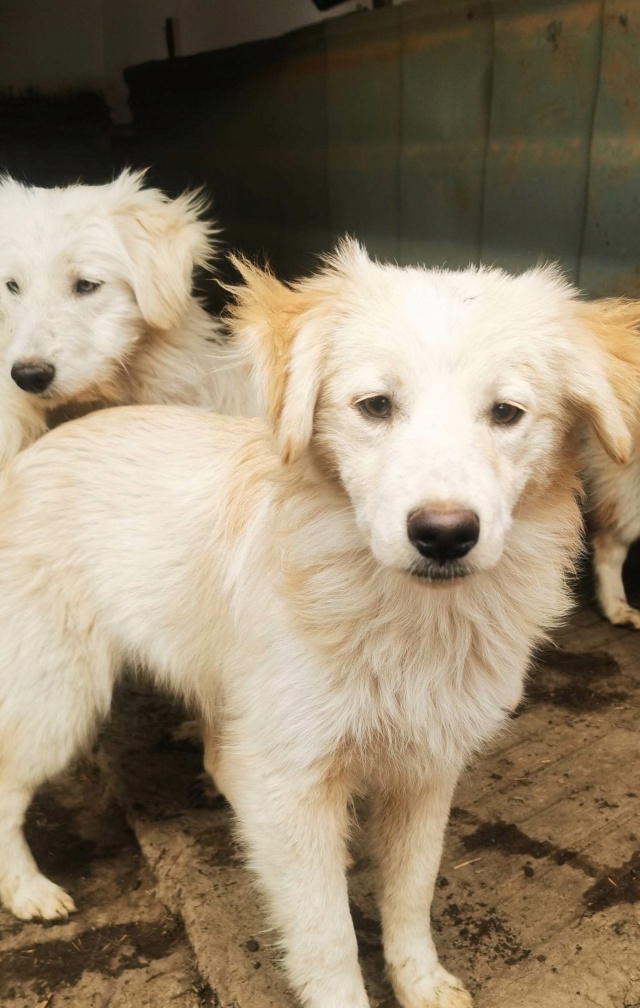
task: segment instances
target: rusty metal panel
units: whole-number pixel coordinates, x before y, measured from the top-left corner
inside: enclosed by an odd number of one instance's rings
[[[328,116],[330,140],[328,155],[328,172],[332,229],[335,237],[347,232],[365,240],[372,254],[385,258],[397,258],[399,246],[398,183],[400,127],[400,55],[399,8],[391,7],[326,22],[328,54],[327,71]]]
[[[278,257],[286,266],[286,273],[298,272],[312,264],[314,256],[326,250],[331,241],[327,168],[328,127],[326,86],[327,74],[327,50],[324,26],[320,25],[284,36],[288,43],[280,53],[274,99],[274,114],[268,125],[274,135],[271,142],[275,171],[279,172],[279,212],[271,214],[272,225],[277,231]]]
[[[269,257],[280,273],[293,273],[312,264],[315,255],[330,245],[327,177],[326,50],[323,25],[271,40],[127,70],[139,147],[147,161],[158,166],[159,179],[176,190],[186,184],[205,184],[214,195],[214,209],[223,227],[223,242],[252,256]]]
[[[600,82],[591,153],[591,171],[584,248],[579,282],[592,293],[620,294],[640,296],[640,4],[635,0],[606,0]]]
[[[526,3],[514,3],[510,0],[494,0],[495,26],[495,51],[490,141],[485,177],[485,203],[482,258],[518,270],[540,259],[558,259],[576,277],[582,239],[588,176],[588,159],[597,87],[601,29],[601,0],[530,0]]]
[[[194,141],[198,140],[198,169],[214,182],[215,210],[224,228],[222,239],[253,256],[265,253],[272,247],[272,233],[275,219],[281,219],[287,202],[284,190],[285,181],[279,155],[277,122],[280,112],[277,97],[278,73],[274,66],[248,68],[238,76],[231,72],[231,79],[217,80],[207,92],[206,100],[198,115],[199,129],[191,132],[191,143],[186,156],[193,162],[195,156]],[[181,157],[185,153],[178,144]]]
[[[265,251],[286,274],[304,269],[341,234],[351,231],[379,257],[459,266],[480,259],[518,270],[542,258],[561,261],[590,293],[640,293],[640,0],[417,0],[411,3],[352,14],[275,39],[128,70],[140,148],[156,167],[154,178],[175,184],[204,182],[212,188],[228,242],[252,255]]]
[[[402,85],[400,187],[400,261],[406,263],[421,262],[459,267],[478,260],[480,252],[484,167],[488,134],[493,46],[493,24],[489,2],[470,3],[466,0],[440,0],[429,3],[404,4],[401,8],[402,47]]]

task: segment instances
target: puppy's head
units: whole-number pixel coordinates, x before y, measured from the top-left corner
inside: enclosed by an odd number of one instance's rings
[[[125,171],[109,185],[45,189],[26,186],[6,177],[0,180],[0,313],[2,364],[22,390],[52,403],[111,396],[113,386],[142,337],[178,324],[190,304],[193,267],[206,264],[211,255],[211,227],[200,219],[204,201],[193,193],[171,201],[158,190],[143,188],[144,174]]]
[[[623,463],[630,452],[629,421],[640,375],[640,346],[629,332],[631,311],[607,330],[607,310],[582,304],[554,268],[539,268],[514,277],[492,268],[454,272],[385,266],[370,261],[361,246],[346,241],[318,274],[289,287],[245,262],[236,262],[245,280],[232,311],[232,324],[253,365],[256,383],[286,464],[310,452],[340,482],[351,501],[357,521],[379,563],[431,580],[453,579],[494,566],[501,557],[512,526],[530,498],[542,499],[565,473],[571,428],[586,419],[612,458]]]

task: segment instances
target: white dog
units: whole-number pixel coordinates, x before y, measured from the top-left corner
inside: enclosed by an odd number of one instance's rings
[[[629,605],[623,584],[622,571],[631,544],[640,537],[640,414],[633,426],[633,451],[628,466],[618,467],[613,464],[596,439],[587,435],[583,442],[583,474],[586,484],[594,559],[597,598],[602,611],[611,623],[640,630],[640,612]],[[604,331],[613,327],[620,355],[626,350],[628,358],[632,360],[639,350],[640,301],[606,299],[589,305],[592,326],[598,326]],[[640,413],[640,382],[636,392],[637,405]]]
[[[216,408],[220,413],[252,412],[248,382],[242,368],[233,368],[222,342],[219,328],[191,293],[194,267],[207,265],[212,257],[212,227],[200,218],[204,201],[195,193],[170,200],[157,190],[143,187],[144,174],[124,171],[112,184],[48,189],[30,187],[6,177],[0,180],[0,465],[46,430],[53,416],[108,405],[144,403],[182,403]]]
[[[572,428],[586,417],[614,461],[627,459],[631,442],[626,420],[640,365],[616,359],[616,347],[591,332],[572,290],[551,270],[533,270],[515,278],[496,270],[433,271],[377,265],[355,244],[345,244],[320,273],[289,288],[257,269],[242,264],[246,285],[238,291],[232,327],[251,360],[268,423],[163,407],[110,410],[64,425],[15,458],[0,483],[0,892],[5,905],[20,917],[61,918],[75,908],[69,895],[39,873],[23,837],[22,822],[35,788],[70,762],[109,711],[113,685],[125,661],[147,669],[156,680],[197,704],[207,727],[206,765],[235,810],[252,865],[269,895],[292,986],[309,1008],[367,1008],[344,877],[352,797],[367,794],[381,875],[380,898],[385,957],[402,1008],[468,1008],[472,1001],[460,982],[440,966],[430,932],[429,911],[453,789],[462,765],[498,730],[520,699],[530,651],[568,607],[566,575],[581,537]]]

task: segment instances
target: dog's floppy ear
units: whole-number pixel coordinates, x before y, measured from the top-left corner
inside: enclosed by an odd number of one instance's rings
[[[632,449],[632,432],[638,424],[640,408],[640,335],[637,328],[640,324],[640,302],[611,298],[576,304],[578,319],[583,330],[590,338],[586,340],[578,339],[578,354],[573,363],[570,378],[570,397],[590,423],[607,454],[618,464],[628,463]]]
[[[232,288],[236,302],[227,309],[231,327],[239,347],[250,362],[260,403],[274,431],[283,461],[290,462],[299,458],[308,447],[313,431],[315,408],[320,388],[326,341],[336,310],[336,304],[346,275],[367,259],[365,251],[356,243],[346,240],[340,244],[336,253],[325,260],[325,267],[313,276],[290,285],[279,282],[269,271],[260,269],[239,256],[231,256],[231,260],[242,276],[245,285]]]
[[[261,409],[272,427],[283,461],[290,462],[300,457],[310,442],[319,385],[319,374],[322,345],[318,330],[318,322],[313,317],[313,300],[301,290],[281,283],[267,270],[261,269],[240,256],[230,256],[231,260],[243,279],[245,285],[232,288],[236,302],[227,308],[231,328],[238,346],[249,362]]]
[[[196,266],[208,267],[213,254],[212,241],[215,230],[211,224],[200,218],[207,204],[200,192],[186,193],[172,200],[158,190],[143,187],[144,173],[124,171],[111,185],[113,219],[132,263],[131,280],[135,296],[144,319],[152,327],[166,330],[177,324],[187,307],[192,291],[192,274]]]

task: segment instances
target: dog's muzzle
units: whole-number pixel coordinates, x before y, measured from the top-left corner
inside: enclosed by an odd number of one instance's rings
[[[478,515],[473,511],[453,505],[446,504],[438,506],[425,506],[412,512],[407,519],[407,534],[410,541],[422,558],[414,563],[409,570],[413,575],[433,581],[440,581],[460,578],[469,574],[473,567],[460,561],[477,545],[480,533],[480,523]]]
[[[445,565],[466,556],[477,543],[480,535],[480,520],[476,513],[468,509],[457,509],[446,507],[436,508],[423,507],[411,513],[407,521],[407,533],[409,539],[421,556],[438,564]]]
[[[460,579],[466,577],[474,572],[474,568],[468,565],[461,563],[435,563],[431,561],[422,560],[418,560],[409,568],[409,572],[412,576],[433,582],[441,582]]]
[[[47,390],[51,384],[55,375],[55,369],[53,365],[44,361],[18,361],[11,367],[11,376],[13,380],[23,391],[39,394]]]

